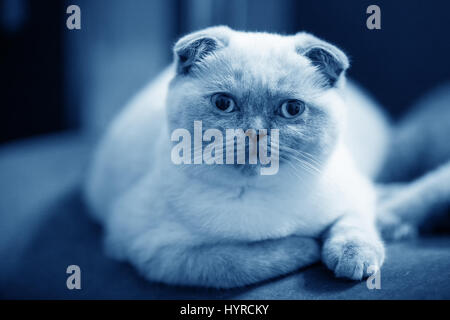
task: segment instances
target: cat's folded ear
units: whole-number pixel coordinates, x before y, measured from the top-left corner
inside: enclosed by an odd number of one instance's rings
[[[318,68],[326,78],[328,87],[334,87],[349,65],[348,57],[339,49],[335,46],[310,34],[301,32],[295,35],[296,43],[296,49],[298,53],[310,60],[312,64]]]
[[[225,26],[217,26],[204,29],[187,35],[178,40],[174,47],[175,62],[177,66],[177,72],[180,74],[187,74],[193,65],[201,61],[205,57],[212,52],[228,45],[229,36],[232,31],[231,29]]]

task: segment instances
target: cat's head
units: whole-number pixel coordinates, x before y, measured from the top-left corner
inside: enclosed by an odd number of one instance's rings
[[[315,174],[331,155],[342,130],[344,108],[338,89],[343,85],[345,71],[349,65],[346,55],[336,47],[307,33],[300,33],[290,36],[284,36],[276,34],[239,32],[223,26],[204,29],[181,38],[175,45],[174,52],[176,75],[170,85],[167,101],[167,111],[170,131],[183,127],[194,135],[194,121],[201,121],[203,132],[212,128],[221,131],[225,142],[226,129],[258,130],[267,128],[269,137],[269,147],[272,142],[270,129],[279,129],[279,169]],[[234,166],[222,165],[223,169],[209,165],[200,166],[207,170],[233,170],[245,176],[251,176],[259,173],[258,166],[247,164]],[[227,145],[224,143],[223,159]],[[204,147],[211,142],[202,142]]]

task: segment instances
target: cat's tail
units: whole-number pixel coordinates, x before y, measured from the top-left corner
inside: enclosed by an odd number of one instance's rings
[[[379,177],[378,222],[379,228],[385,239],[396,239],[415,235],[418,229],[428,228],[437,224],[450,221],[448,214],[450,207],[450,144],[448,140],[450,136],[450,84],[445,84],[425,95],[393,129],[391,145],[384,167]]]
[[[450,219],[449,213],[450,205],[450,161],[444,164],[410,183],[383,185],[378,185],[379,197],[377,223],[384,239],[389,240],[395,240],[416,235],[419,229],[425,230],[439,226],[444,228],[443,224],[449,225]]]

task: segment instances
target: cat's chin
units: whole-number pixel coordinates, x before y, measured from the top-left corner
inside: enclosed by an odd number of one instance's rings
[[[237,164],[234,165],[226,165],[206,166],[197,171],[198,174],[206,176],[209,178],[217,177],[219,179],[223,179],[223,177],[227,177],[227,179],[233,180],[237,180],[244,179],[242,180],[252,179],[256,179],[261,176],[261,165]]]
[[[262,173],[260,173],[261,167],[258,165],[250,165],[246,164],[242,165],[237,164],[232,166],[234,170],[238,171],[238,174],[242,175],[244,177],[253,177],[258,176]]]
[[[260,187],[265,186],[267,187],[279,185],[281,181],[287,182],[291,175],[281,166],[279,171],[275,174],[271,175],[264,175],[262,172],[263,166],[251,164],[236,164],[232,165],[193,166],[191,171],[186,171],[191,178],[202,180],[210,184],[238,187],[239,186],[258,186]]]
[[[227,174],[234,178],[251,179],[249,180],[259,179],[265,177],[275,176],[279,173],[273,174],[265,174],[263,169],[268,167],[267,166],[263,166],[259,164],[235,164],[233,165],[222,166],[221,168],[215,167],[220,171]]]

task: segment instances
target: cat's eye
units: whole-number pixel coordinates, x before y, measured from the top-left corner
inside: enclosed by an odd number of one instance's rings
[[[294,118],[302,114],[305,110],[305,104],[303,101],[297,100],[286,100],[280,107],[280,111],[282,116],[289,119]]]
[[[234,99],[229,96],[225,94],[221,93],[217,93],[212,96],[211,99],[213,106],[220,110],[220,111],[228,113],[232,112],[236,109],[236,105]]]

